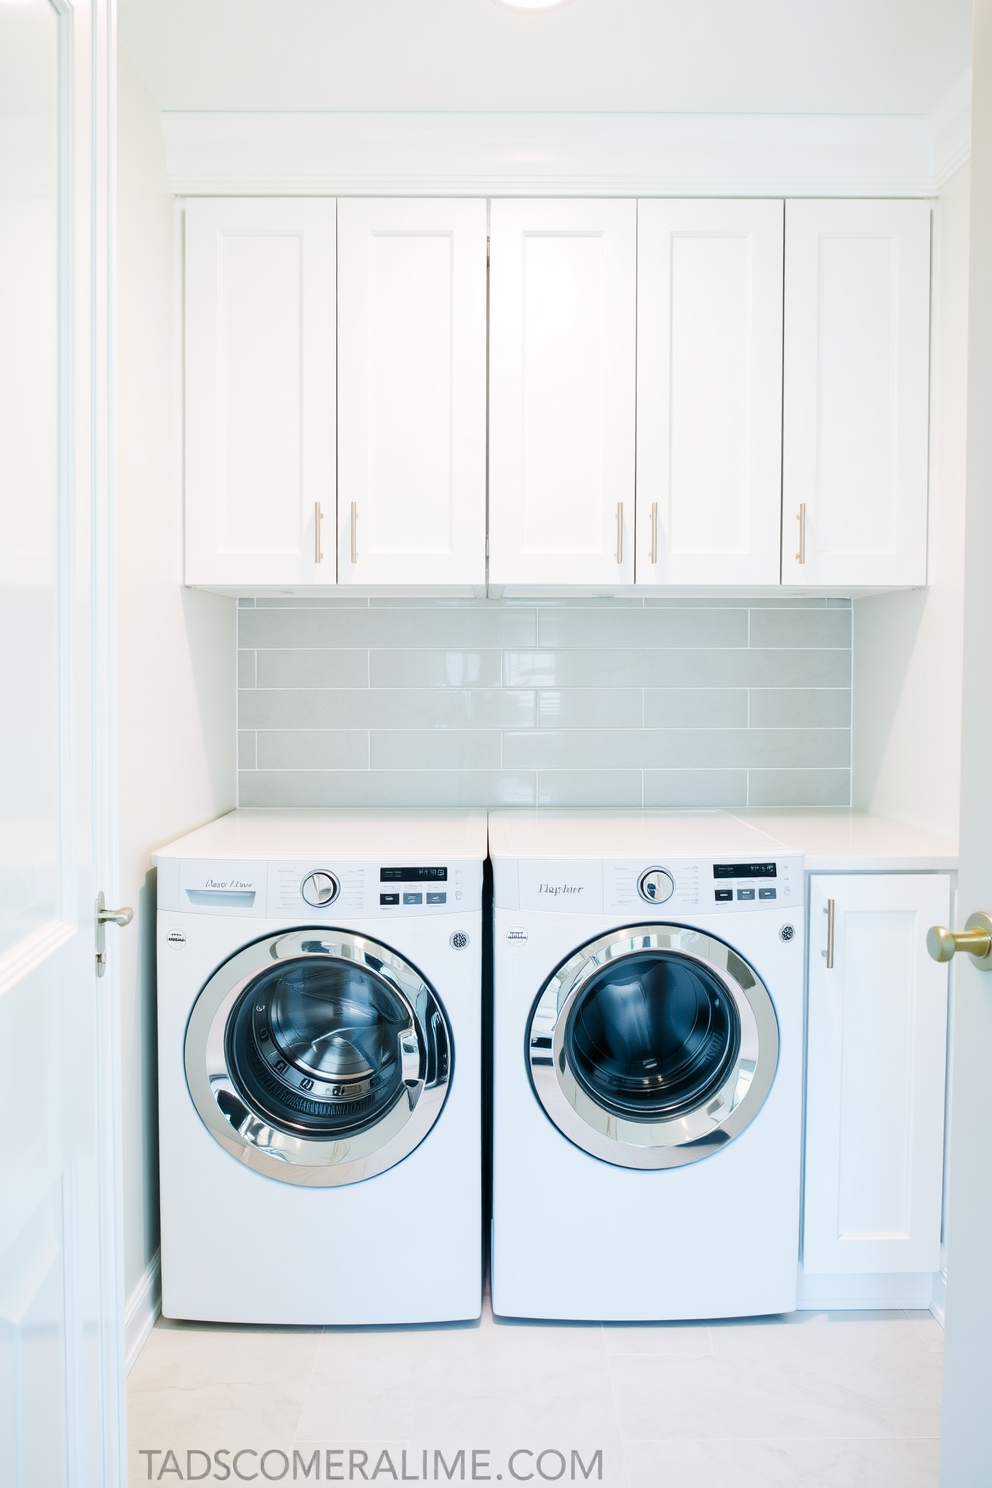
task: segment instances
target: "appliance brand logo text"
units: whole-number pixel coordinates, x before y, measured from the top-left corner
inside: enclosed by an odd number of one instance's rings
[[[539,885],[538,893],[553,896],[580,894],[584,891],[584,886],[565,884],[551,884],[544,882]]]

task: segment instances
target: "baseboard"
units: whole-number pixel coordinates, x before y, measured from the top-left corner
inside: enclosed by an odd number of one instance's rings
[[[934,1273],[896,1273],[823,1275],[806,1273],[800,1266],[797,1308],[803,1310],[860,1310],[887,1309],[931,1310],[936,1290]]]
[[[933,1276],[933,1289],[929,1309],[943,1328],[945,1322],[945,1312],[947,1275],[945,1270],[941,1269]]]
[[[126,1366],[129,1373],[140,1353],[144,1343],[152,1329],[161,1309],[160,1252],[156,1251],[139,1281],[132,1291],[127,1301],[125,1316]]]

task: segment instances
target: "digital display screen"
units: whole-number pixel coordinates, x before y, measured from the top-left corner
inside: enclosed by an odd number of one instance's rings
[[[380,869],[380,882],[415,882],[419,883],[430,882],[443,882],[447,880],[448,872],[446,867],[384,867]]]
[[[713,871],[715,879],[742,879],[773,878],[777,876],[776,863],[766,863],[715,864]]]

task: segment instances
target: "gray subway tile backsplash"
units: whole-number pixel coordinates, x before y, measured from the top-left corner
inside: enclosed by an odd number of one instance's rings
[[[241,805],[726,806],[844,805],[850,802],[851,603],[804,598],[503,601],[364,599],[347,596],[339,599],[268,598],[239,606],[239,764]]]

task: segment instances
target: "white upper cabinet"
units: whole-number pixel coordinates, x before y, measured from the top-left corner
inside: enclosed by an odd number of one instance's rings
[[[249,589],[270,585],[332,584],[335,577],[335,204],[333,200],[253,199],[192,199],[185,207],[185,403],[186,583]]]
[[[946,874],[812,875],[810,902],[808,1037],[803,1265],[810,1274],[935,1272],[939,1265],[942,1190],[947,989],[947,969],[928,958],[924,942],[929,925],[948,924],[950,893]],[[832,923],[832,957],[826,955]]]
[[[633,582],[636,317],[636,203],[625,200],[496,201],[491,204],[490,355],[490,582],[495,586],[584,586],[606,588]]]
[[[353,200],[338,203],[338,579],[341,584],[408,586],[484,586],[486,499],[486,256],[487,210],[485,200]]]
[[[781,494],[783,203],[779,201],[646,200],[638,203],[637,583],[653,584],[775,584],[779,583]]]
[[[783,582],[792,585],[913,585],[926,583],[930,211],[925,201],[799,201],[786,204],[786,229],[783,490]]]

